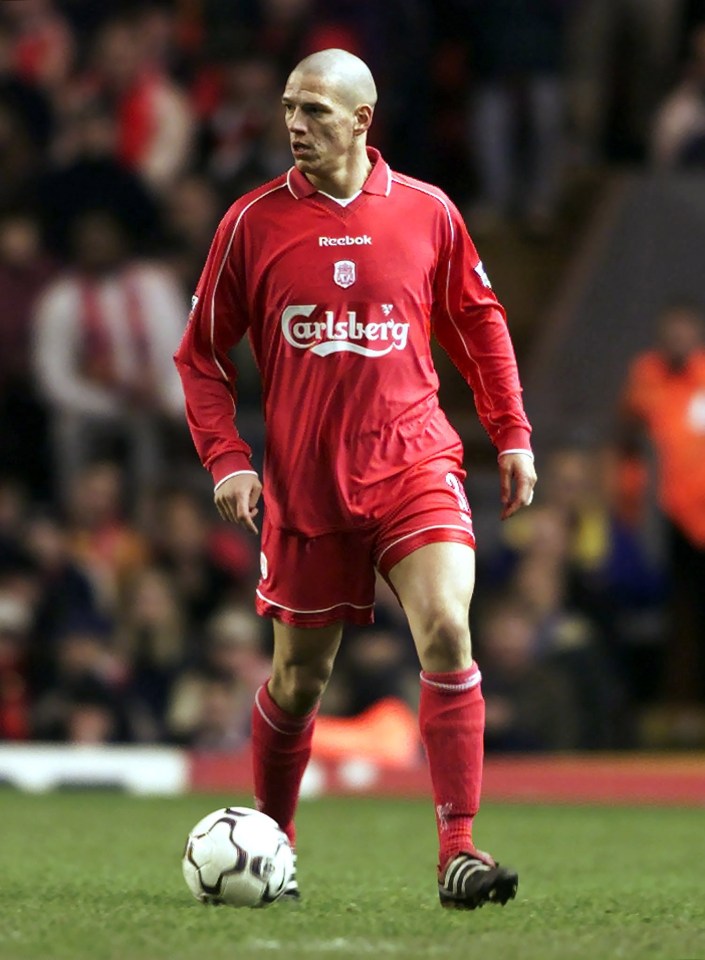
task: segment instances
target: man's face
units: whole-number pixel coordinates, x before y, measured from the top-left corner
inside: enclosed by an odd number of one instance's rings
[[[670,363],[677,365],[685,363],[692,352],[696,350],[702,343],[702,322],[700,316],[693,310],[686,308],[673,308],[662,316],[659,326],[659,342],[661,351]]]
[[[108,272],[121,264],[127,255],[126,241],[122,229],[116,220],[109,214],[98,211],[87,211],[73,225],[71,235],[73,253],[76,261],[84,269],[98,274]]]
[[[333,85],[318,76],[294,71],[289,78],[282,99],[291,148],[296,166],[301,172],[324,179],[340,167],[351,152],[355,137],[356,116],[355,109],[343,101]]]

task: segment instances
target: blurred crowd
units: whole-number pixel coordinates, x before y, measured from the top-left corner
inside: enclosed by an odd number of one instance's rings
[[[283,81],[296,60],[316,49],[340,45],[368,60],[382,92],[372,140],[403,172],[434,180],[454,194],[477,233],[510,219],[535,236],[555,229],[572,170],[627,158],[664,169],[705,164],[705,11],[696,0],[386,0],[104,0],[14,0],[0,6],[0,620],[0,739],[87,742],[164,742],[227,750],[247,741],[252,693],[267,674],[270,630],[251,611],[258,555],[255,541],[218,521],[185,427],[180,387],[171,359],[188,316],[189,302],[218,219],[236,196],[288,168],[290,157],[279,101]],[[473,633],[484,676],[489,749],[516,750],[629,747],[649,739],[638,719],[660,697],[669,592],[668,571],[630,494],[643,472],[607,443],[603,450],[557,450],[541,470],[541,496],[534,510],[506,526],[500,546],[480,553]],[[417,668],[410,637],[393,595],[380,583],[376,628],[350,632],[323,707],[330,716],[354,719],[385,701],[415,706]],[[238,350],[240,425],[261,462],[258,380],[247,350]]]
[[[7,479],[0,487],[0,737],[7,739],[35,738],[79,742],[169,742],[224,750],[247,740],[252,693],[267,675],[270,629],[251,610],[258,563],[256,541],[241,530],[216,520],[209,498],[194,490],[167,486],[141,492],[127,509],[128,472],[115,460],[84,466],[73,480],[64,510],[30,500],[24,485]],[[541,498],[531,511],[505,525],[499,548],[479,553],[478,589],[473,612],[473,638],[485,681],[488,749],[515,750],[628,747],[639,743],[638,710],[658,701],[664,656],[665,573],[645,544],[630,486],[610,449],[593,453],[573,448],[557,451],[543,465]],[[418,667],[403,615],[390,589],[380,582],[374,629],[348,631],[335,675],[324,700],[324,713],[348,718],[364,715],[375,703],[392,700],[415,708]]]

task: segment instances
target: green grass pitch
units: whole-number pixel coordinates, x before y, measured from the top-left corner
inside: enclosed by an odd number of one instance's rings
[[[204,907],[192,900],[181,878],[180,855],[187,831],[203,814],[232,802],[248,804],[247,798],[193,795],[176,799],[138,799],[102,791],[29,796],[0,790],[2,841],[0,848],[0,960],[238,960],[244,958],[299,960],[370,958],[477,958],[499,960],[638,958],[681,960],[705,957],[704,812],[684,809],[486,805],[477,823],[477,842],[520,870],[519,897],[511,904],[466,913],[440,910],[435,889],[435,835],[430,802],[360,799],[329,799],[302,803],[299,818],[299,878],[305,900],[300,904],[281,904],[259,911]]]

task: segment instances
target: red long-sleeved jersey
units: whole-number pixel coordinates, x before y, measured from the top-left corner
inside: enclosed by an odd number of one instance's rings
[[[493,294],[459,212],[441,190],[392,171],[375,150],[367,148],[373,168],[359,195],[345,207],[320,192],[295,168],[235,202],[219,226],[197,288],[189,324],[175,357],[183,383],[188,421],[198,453],[217,484],[237,472],[251,471],[249,447],[235,429],[235,371],[227,352],[247,331],[261,375],[266,428],[265,497],[270,523],[311,536],[352,527],[380,514],[386,494],[382,481],[437,456],[462,457],[461,442],[437,403],[438,382],[429,341],[433,331],[473,390],[478,415],[498,450],[529,449],[530,427],[522,407],[520,384],[504,311]]]

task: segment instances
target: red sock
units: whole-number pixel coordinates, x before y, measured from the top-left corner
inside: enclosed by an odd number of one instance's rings
[[[280,708],[272,698],[265,683],[256,692],[252,714],[252,745],[255,800],[257,808],[274,819],[286,833],[293,847],[295,843],[294,815],[298,801],[300,786],[311,752],[311,745],[317,709],[302,717],[291,715]]]
[[[483,766],[485,708],[480,685],[481,675],[474,661],[469,669],[446,673],[421,672],[421,693],[419,711],[420,729],[430,768],[439,840],[439,867],[443,867],[449,858],[463,850],[473,850],[472,833],[473,819],[479,809]]]

